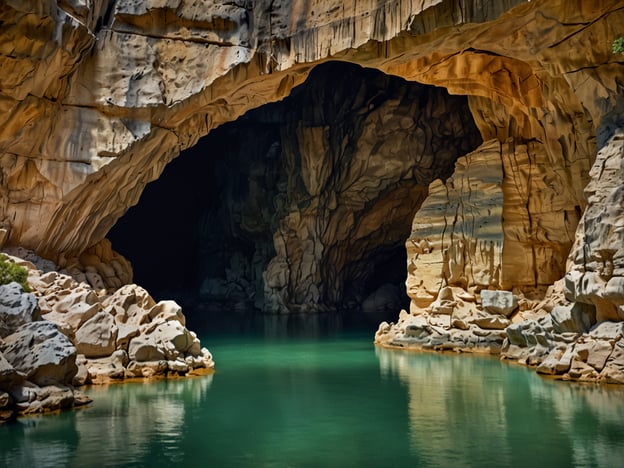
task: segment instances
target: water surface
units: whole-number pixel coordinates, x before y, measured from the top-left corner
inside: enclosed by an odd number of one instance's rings
[[[268,339],[245,337],[207,340],[218,366],[215,375],[197,378],[88,388],[94,403],[87,408],[55,415],[24,418],[13,424],[0,426],[0,466],[190,466],[281,467],[354,466],[365,467],[402,466],[478,467],[495,466],[621,466],[624,455],[624,390],[591,386],[581,386],[545,380],[526,369],[500,363],[496,359],[389,351],[374,348],[369,336],[352,336],[327,339]]]

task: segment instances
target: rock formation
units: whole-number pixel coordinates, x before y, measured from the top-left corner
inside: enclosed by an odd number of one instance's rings
[[[409,232],[410,221],[432,179],[449,176],[456,158],[477,146],[481,138],[471,118],[465,97],[450,96],[441,89],[420,85],[349,64],[332,62],[317,67],[306,81],[284,100],[250,112],[238,121],[221,127],[173,164],[174,174],[166,170],[161,191],[146,189],[146,199],[134,211],[132,220],[122,220],[111,233],[111,238],[131,259],[134,250],[151,249],[173,239],[191,238],[172,253],[153,257],[147,270],[155,271],[164,263],[172,270],[197,270],[196,276],[180,284],[180,279],[160,279],[148,271],[139,272],[165,290],[162,294],[186,287],[185,296],[200,295],[202,301],[225,310],[255,306],[269,313],[332,310],[358,307],[371,295],[367,308],[373,314],[385,305],[378,299],[399,297],[404,277],[404,255],[400,256],[395,277],[385,267],[395,252],[404,253],[403,243]],[[169,220],[170,226],[153,233],[149,223],[158,215]],[[396,299],[394,313],[404,304]]]
[[[9,257],[13,261],[29,269],[28,281],[34,292],[26,294],[17,283],[0,286],[0,397],[0,420],[7,419],[17,413],[32,413],[76,406],[88,402],[88,398],[73,388],[82,385],[138,377],[151,377],[155,375],[173,373],[182,375],[204,369],[211,369],[214,365],[211,354],[203,347],[195,334],[185,328],[185,318],[179,306],[172,301],[155,302],[146,291],[135,285],[127,285],[110,294],[95,290],[86,282],[78,282],[66,273],[55,271],[56,267],[24,249],[12,249],[20,257]]]
[[[235,119],[250,109],[286,97],[321,61],[345,60],[421,83],[445,88],[450,94],[467,96],[470,112],[486,144],[458,163],[454,178],[431,185],[432,198],[416,216],[435,215],[431,228],[416,226],[407,244],[410,249],[408,287],[413,303],[396,326],[384,325],[379,335],[422,339],[437,334],[469,333],[464,343],[482,343],[517,357],[511,322],[517,324],[534,356],[550,356],[569,378],[593,373],[563,369],[571,353],[603,380],[614,380],[609,359],[620,361],[618,325],[624,317],[620,244],[620,174],[624,112],[621,78],[623,57],[614,55],[610,47],[624,21],[623,1],[541,0],[442,0],[290,2],[151,1],[9,2],[1,5],[0,61],[5,71],[0,79],[0,239],[5,245],[30,248],[64,268],[80,269],[96,290],[115,289],[128,282],[129,267],[101,244],[108,231],[172,159],[218,125]],[[323,288],[320,277],[339,280],[335,270],[358,262],[332,250],[316,220],[337,238],[344,234],[357,250],[359,225],[388,238],[399,232],[392,225],[422,202],[426,190],[406,191],[394,209],[405,213],[390,220],[387,234],[357,209],[358,219],[327,217],[325,207],[339,211],[349,202],[332,195],[327,161],[299,158],[298,180],[308,193],[310,205],[287,215],[274,233],[275,256],[263,273],[269,310],[314,310],[335,292]],[[297,144],[283,154],[296,155],[301,144],[330,156],[342,155],[340,142],[328,139],[323,123],[294,132]],[[90,335],[103,333],[109,340],[96,353],[109,352],[115,339],[112,321],[101,314],[80,337],[82,347],[93,350]],[[559,333],[556,324],[573,321],[593,328]],[[567,307],[572,318],[553,323],[554,306]],[[512,292],[518,304],[517,312],[496,304],[515,304],[507,293],[481,294],[484,290]],[[418,142],[433,141],[445,131],[437,127],[431,138],[413,133]],[[446,190],[451,211],[439,206]],[[300,258],[295,269],[285,259]],[[488,209],[491,199],[501,204]],[[368,234],[366,242],[380,242]]]

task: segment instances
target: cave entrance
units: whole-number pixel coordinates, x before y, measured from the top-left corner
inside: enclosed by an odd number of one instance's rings
[[[136,282],[146,287],[157,299],[173,298],[188,310],[257,311],[269,314],[351,311],[374,326],[410,303],[405,293],[406,261],[404,241],[409,237],[413,216],[427,194],[428,186],[434,179],[450,176],[457,158],[475,149],[482,141],[464,96],[451,96],[444,89],[421,85],[348,63],[330,62],[313,68],[307,80],[284,100],[252,110],[234,122],[220,126],[167,166],[159,179],[147,186],[138,205],[130,209],[108,234],[115,248],[132,262]]]

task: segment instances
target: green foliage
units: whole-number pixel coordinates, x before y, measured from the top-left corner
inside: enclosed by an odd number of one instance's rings
[[[7,283],[15,282],[19,283],[26,292],[30,292],[30,289],[27,283],[28,270],[27,269],[12,262],[4,255],[0,253],[0,285],[9,284]]]
[[[624,54],[624,37],[620,37],[616,39],[615,39],[612,46],[612,50],[614,54]]]

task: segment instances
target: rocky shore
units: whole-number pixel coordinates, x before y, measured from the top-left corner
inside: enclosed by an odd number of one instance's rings
[[[449,351],[498,355],[500,359],[534,368],[538,373],[570,381],[624,384],[624,322],[605,321],[598,323],[592,307],[567,301],[562,291],[563,285],[561,280],[547,291],[545,300],[536,300],[517,292],[484,290],[476,294],[470,294],[460,288],[444,287],[432,305],[412,312],[401,311],[397,323],[381,323],[375,335],[375,343],[388,348],[433,351]]]
[[[156,301],[142,288],[134,284],[105,288],[105,284],[116,284],[114,273],[108,278],[103,278],[96,268],[75,263],[72,275],[67,269],[58,271],[57,265],[20,248],[7,250],[9,260],[28,269],[28,284],[33,292],[27,292],[16,282],[0,286],[0,422],[21,415],[76,407],[89,402],[89,398],[77,388],[89,384],[99,384],[126,379],[189,374],[209,371],[215,366],[210,352],[202,346],[195,333],[188,330],[182,309],[173,301]]]

